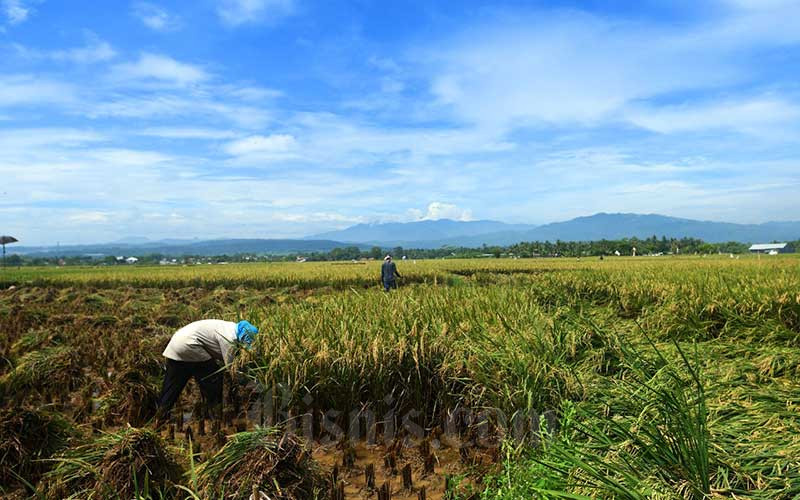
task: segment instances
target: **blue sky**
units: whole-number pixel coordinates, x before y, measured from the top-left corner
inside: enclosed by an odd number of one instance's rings
[[[544,223],[602,211],[650,213],[735,222],[800,219],[800,0],[496,2],[237,0],[94,2],[38,0],[0,0],[0,231],[32,244],[110,241],[132,235],[152,237],[295,237],[365,222],[452,218]]]

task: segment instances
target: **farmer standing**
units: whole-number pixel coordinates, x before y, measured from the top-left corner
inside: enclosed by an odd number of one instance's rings
[[[392,260],[391,255],[386,255],[381,270],[381,276],[385,292],[389,292],[393,288],[397,288],[395,277],[401,277],[397,270],[396,265]]]
[[[194,377],[209,408],[215,410],[221,407],[223,396],[223,384],[222,365],[228,365],[233,361],[238,345],[251,346],[258,328],[246,321],[234,322],[211,319],[193,322],[181,328],[173,335],[163,354],[166,358],[166,372],[158,405],[158,420],[165,420],[190,378]]]

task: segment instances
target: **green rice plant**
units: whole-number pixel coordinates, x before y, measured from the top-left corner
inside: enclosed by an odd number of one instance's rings
[[[584,340],[581,332],[575,329],[567,321],[540,321],[527,324],[522,328],[512,325],[503,316],[499,316],[501,329],[495,331],[473,330],[463,338],[462,348],[468,357],[465,366],[465,374],[469,380],[468,388],[469,394],[465,401],[467,405],[488,406],[506,411],[529,413],[555,407],[565,398],[581,399],[583,390],[579,377],[573,368],[575,358]],[[513,383],[498,384],[498,379]]]
[[[284,387],[292,397],[291,406],[306,408],[305,398],[312,396],[311,410],[324,412],[332,408],[344,412],[368,406],[379,415],[393,409],[396,414],[415,409],[423,415],[423,425],[437,425],[450,409],[461,406],[494,408],[509,412],[539,410],[559,402],[562,397],[580,398],[582,388],[571,369],[589,348],[587,332],[575,329],[566,320],[550,321],[538,306],[521,290],[493,286],[488,288],[461,287],[449,288],[436,292],[428,288],[407,289],[390,297],[378,291],[361,294],[333,295],[311,303],[305,302],[270,309],[266,314],[258,310],[248,312],[248,317],[256,318],[266,335],[259,335],[254,350],[236,361],[265,387]]]
[[[707,427],[708,413],[704,388],[695,363],[691,363],[676,344],[680,359],[671,362],[654,346],[655,359],[650,359],[629,348],[625,349],[626,373],[622,378],[609,379],[605,393],[614,396],[606,415],[598,414],[596,405],[577,405],[569,419],[571,423],[560,430],[564,435],[552,439],[531,460],[536,466],[532,469],[544,474],[544,479],[531,485],[529,490],[544,498],[575,498],[580,497],[641,499],[648,498],[705,498],[711,494],[712,468],[718,465],[714,460]]]

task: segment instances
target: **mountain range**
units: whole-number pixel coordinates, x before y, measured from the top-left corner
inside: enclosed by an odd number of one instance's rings
[[[42,247],[9,246],[9,252],[39,256],[96,255],[118,255],[133,256],[157,253],[168,255],[218,255],[243,253],[276,254],[327,252],[337,247],[356,246],[365,249],[374,246],[389,248],[400,246],[407,248],[476,247],[484,245],[508,245],[524,241],[586,241],[608,239],[663,237],[672,238],[691,237],[714,243],[732,241],[750,243],[795,240],[800,239],[800,221],[753,224],[742,224],[685,219],[653,214],[600,213],[593,215],[543,225],[509,224],[490,220],[472,221],[457,221],[445,219],[398,223],[359,224],[342,230],[313,235],[302,239],[200,239],[151,241],[143,237],[133,237],[107,244]]]
[[[361,224],[339,231],[330,232],[309,237],[390,247],[401,246],[407,248],[436,248],[446,245],[453,246],[476,247],[483,245],[508,245],[523,241],[587,241],[604,239],[647,238],[652,236],[672,238],[691,237],[714,243],[731,241],[748,242],[764,242],[800,239],[800,221],[790,222],[770,222],[759,224],[742,224],[695,220],[652,214],[615,213],[600,213],[593,215],[538,226],[505,224],[493,221],[480,221],[460,222],[449,220],[424,221],[405,223]],[[437,234],[439,226],[443,230]]]
[[[352,245],[353,244],[334,241],[289,239],[219,239],[215,240],[174,240],[148,241],[144,243],[132,243],[116,242],[104,244],[45,246],[40,247],[8,246],[8,252],[23,254],[35,257],[76,256],[86,255],[99,256],[140,256],[154,254],[162,254],[168,256],[195,255],[206,256],[232,255],[245,253],[281,255],[295,253],[328,252],[334,249]],[[365,245],[354,245],[364,249],[369,248]]]
[[[473,237],[489,234],[511,232],[527,232],[537,227],[533,225],[519,224],[508,224],[501,222],[488,220],[472,221],[458,221],[447,219],[439,219],[404,223],[382,223],[360,224],[342,230],[323,233],[307,237],[307,239],[327,239],[345,242],[367,242],[383,245],[401,242],[435,241],[453,238]]]

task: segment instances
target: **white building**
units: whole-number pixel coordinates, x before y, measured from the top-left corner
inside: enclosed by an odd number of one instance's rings
[[[782,243],[754,244],[749,247],[749,251],[752,253],[763,253],[771,255],[775,255],[781,253],[790,253],[794,250],[787,244],[789,243]]]
[[[125,259],[125,262],[129,264],[135,264],[139,259],[135,257],[129,257]]]

